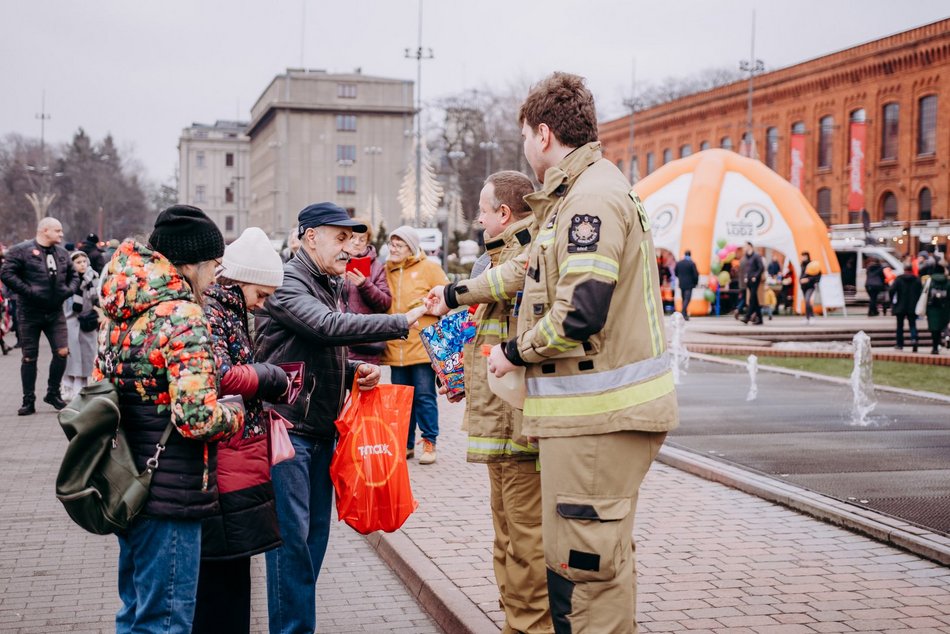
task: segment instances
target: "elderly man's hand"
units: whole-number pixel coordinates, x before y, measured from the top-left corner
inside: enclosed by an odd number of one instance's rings
[[[380,379],[380,368],[372,364],[364,363],[357,367],[356,372],[358,376],[357,383],[361,391],[368,391],[376,387]]]
[[[445,303],[444,294],[444,286],[439,285],[431,289],[424,301],[429,313],[434,316],[442,316],[448,313],[450,309]]]

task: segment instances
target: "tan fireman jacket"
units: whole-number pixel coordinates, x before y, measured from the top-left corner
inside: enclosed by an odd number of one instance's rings
[[[514,362],[526,365],[527,396],[524,407],[524,433],[529,436],[550,437],[596,434],[626,430],[669,431],[678,425],[678,411],[664,332],[654,249],[647,212],[621,172],[601,155],[599,142],[577,148],[558,165],[546,170],[543,189],[527,197],[539,229],[526,254],[485,272],[479,278],[450,285],[445,293],[450,305],[512,299],[523,288],[516,337],[506,343],[506,355]]]
[[[530,444],[522,432],[522,418],[521,411],[511,407],[489,389],[487,382],[487,361],[480,351],[483,345],[493,346],[506,341],[515,328],[514,302],[506,300],[479,303],[474,318],[477,324],[476,337],[465,347],[464,356],[466,395],[466,403],[463,427],[469,434],[467,456],[468,462],[489,462],[533,460],[538,456],[537,447]],[[498,238],[486,241],[486,249],[491,258],[491,267],[497,267],[525,252],[531,240],[535,219],[531,216],[508,226]]]

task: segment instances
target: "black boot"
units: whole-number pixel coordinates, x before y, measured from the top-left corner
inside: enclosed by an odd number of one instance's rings
[[[61,395],[57,392],[50,392],[44,397],[43,401],[53,406],[56,410],[60,410],[64,408],[67,404],[61,397]]]
[[[917,353],[918,351],[918,341],[916,340],[915,339],[912,343],[912,349],[913,353]]]
[[[35,403],[33,398],[24,397],[22,406],[17,411],[18,416],[22,416],[31,415],[35,413]]]

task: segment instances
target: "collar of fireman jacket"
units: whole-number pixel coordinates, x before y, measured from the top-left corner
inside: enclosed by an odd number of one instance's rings
[[[499,256],[504,247],[514,247],[526,245],[532,240],[531,227],[534,222],[534,217],[530,215],[507,226],[502,233],[496,238],[488,238],[485,243],[486,252],[490,255],[493,265],[497,265]]]
[[[544,182],[540,190],[525,197],[525,201],[530,205],[538,222],[543,223],[549,202],[563,197],[574,182],[589,166],[602,158],[601,145],[599,141],[595,141],[576,148],[559,162],[559,164],[546,170]]]

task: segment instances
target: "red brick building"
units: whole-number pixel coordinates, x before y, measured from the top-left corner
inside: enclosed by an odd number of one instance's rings
[[[754,77],[752,143],[754,156],[799,187],[828,225],[862,223],[862,208],[868,211],[875,238],[904,242],[905,231],[926,243],[945,245],[950,231],[950,169],[950,18],[769,73]],[[744,80],[653,107],[599,126],[606,155],[634,179],[643,177],[665,163],[700,150],[718,147],[748,152],[748,80]],[[847,235],[847,227],[836,227],[836,234]]]

